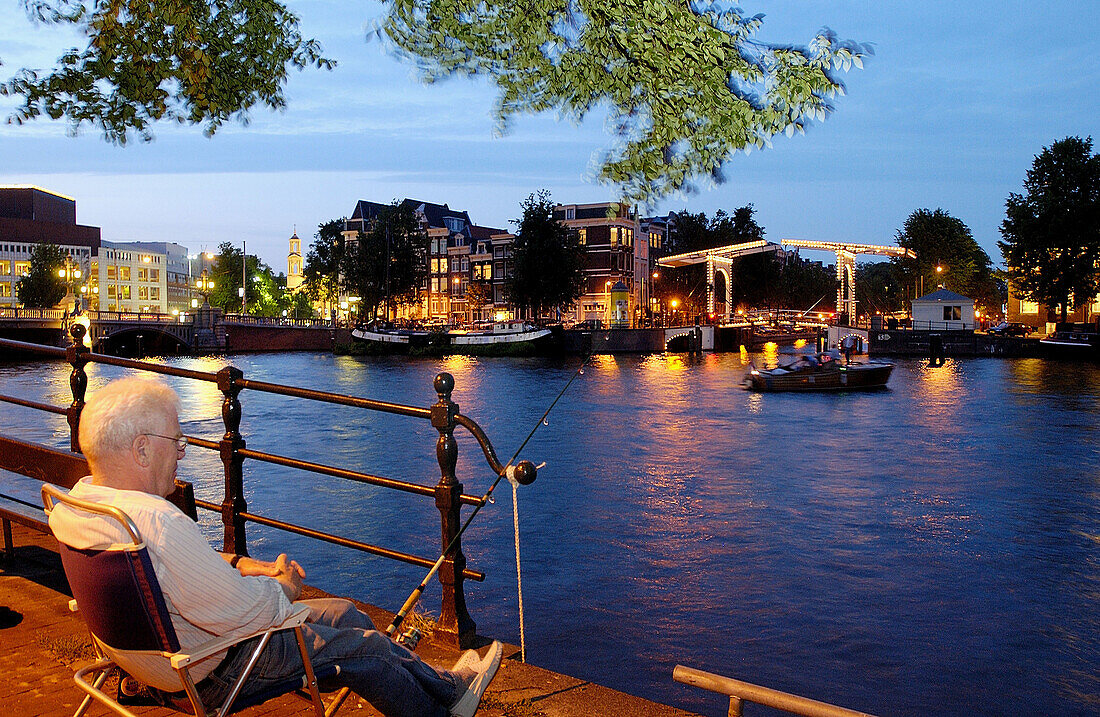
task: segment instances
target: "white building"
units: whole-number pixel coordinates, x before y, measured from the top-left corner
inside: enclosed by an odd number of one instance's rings
[[[150,251],[144,243],[120,243],[103,241],[98,254],[92,261],[92,283],[90,295],[93,310],[169,314],[168,299],[168,256],[164,253]]]
[[[975,304],[973,300],[943,288],[912,301],[913,329],[942,330],[973,330],[975,326]]]

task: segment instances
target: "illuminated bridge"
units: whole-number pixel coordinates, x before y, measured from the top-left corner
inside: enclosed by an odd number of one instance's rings
[[[720,273],[725,278],[725,307],[724,322],[730,322],[732,307],[732,277],[730,268],[734,259],[757,253],[779,251],[783,246],[835,252],[838,284],[837,299],[837,312],[853,318],[856,314],[855,283],[855,260],[858,255],[874,255],[916,258],[912,250],[894,246],[858,244],[851,242],[837,242],[791,239],[785,239],[778,244],[760,240],[673,255],[658,260],[658,265],[672,268],[705,263],[707,268],[707,310],[709,314],[715,313],[716,306],[715,287],[715,272]]]

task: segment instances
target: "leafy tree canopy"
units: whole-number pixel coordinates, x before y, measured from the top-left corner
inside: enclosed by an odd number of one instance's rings
[[[379,28],[400,54],[417,62],[426,82],[453,75],[490,75],[500,90],[497,113],[502,129],[511,115],[552,110],[578,121],[594,109],[607,109],[615,142],[599,160],[599,180],[620,186],[624,200],[650,202],[675,191],[691,192],[698,180],[723,181],[722,165],[735,151],[766,147],[775,134],[801,132],[807,124],[833,112],[832,99],[845,90],[837,72],[861,66],[871,46],[840,40],[825,28],[802,47],[757,40],[764,15],[752,15],[727,0],[533,0],[521,3],[492,0],[391,0]],[[0,93],[22,101],[10,120],[20,124],[44,114],[54,119],[65,118],[74,132],[85,123],[101,129],[108,141],[124,143],[133,133],[148,141],[153,123],[164,119],[201,126],[209,136],[231,117],[246,121],[254,105],[282,108],[289,68],[333,67],[315,40],[301,37],[297,16],[276,0],[23,0],[32,22],[73,25],[89,39],[86,47],[67,50],[50,70],[22,69],[0,86]]]
[[[802,132],[807,122],[824,119],[833,109],[831,100],[845,89],[836,72],[861,63],[872,51],[869,46],[841,39],[823,28],[806,46],[768,43],[755,38],[763,23],[763,15],[750,15],[733,3],[708,0],[535,0],[519,3],[472,0],[395,0],[380,29],[403,55],[417,62],[426,82],[452,75],[490,75],[500,90],[497,112],[502,129],[511,114],[552,110],[578,121],[595,108],[606,108],[616,142],[600,160],[599,180],[620,186],[625,201],[651,202],[674,191],[692,191],[699,177],[722,182],[722,165],[735,151],[766,147],[775,134]]]
[[[62,249],[54,244],[35,244],[31,253],[28,273],[19,280],[16,287],[16,294],[20,303],[27,308],[54,308],[67,294],[66,282],[58,276],[58,271],[64,267],[66,255]]]
[[[1000,294],[993,276],[990,258],[974,239],[970,228],[963,222],[938,207],[935,211],[920,209],[912,212],[896,235],[897,245],[916,252],[916,258],[900,257],[893,260],[900,285],[917,287],[914,291],[919,292],[923,277],[923,293],[929,293],[942,283],[947,288],[975,300],[976,304],[988,311],[998,311],[1001,304]]]
[[[330,304],[336,301],[339,295],[340,265],[345,251],[345,239],[343,233],[345,226],[345,218],[338,218],[319,224],[315,237],[307,253],[303,272],[305,293],[313,300]]]
[[[8,120],[20,124],[44,114],[52,119],[65,118],[74,134],[85,122],[102,130],[106,139],[124,145],[133,133],[145,140],[152,139],[151,124],[162,119],[202,126],[205,134],[211,135],[231,117],[247,123],[250,109],[259,104],[275,109],[285,107],[284,89],[290,68],[331,68],[335,63],[323,57],[318,42],[300,36],[297,16],[275,0],[22,0],[32,22],[73,25],[88,38],[87,48],[67,50],[50,70],[22,69],[0,86],[0,95],[19,98],[22,103]]]
[[[684,210],[676,215],[664,254],[669,255],[715,248],[762,239],[766,232],[755,220],[753,204],[735,209],[731,215],[720,208],[711,219],[704,213],[693,214]],[[654,295],[667,304],[675,297],[689,315],[704,313],[706,306],[706,269],[704,264],[662,269],[654,285]],[[760,287],[768,282],[774,290],[778,285],[779,267],[768,257],[746,257],[736,262],[733,271],[734,303],[755,306],[765,292]],[[774,304],[774,297],[770,297],[766,303]],[[721,290],[719,298],[725,298]]]
[[[522,216],[512,222],[518,226],[513,248],[513,273],[506,286],[512,304],[518,308],[528,310],[537,317],[548,311],[567,308],[576,302],[583,292],[583,261],[584,251],[575,232],[553,218],[554,204],[548,191],[544,190],[528,196],[521,204]]]
[[[1069,137],[1054,143],[1035,157],[1024,184],[1025,195],[1011,193],[1006,203],[1006,217],[1000,230],[1004,241],[999,242],[1010,281],[1023,298],[1050,306],[1061,306],[1063,322],[1071,304],[1075,308],[1092,299],[1100,289],[1100,156],[1092,152],[1092,138]]]
[[[228,242],[219,244],[219,251],[208,274],[216,286],[208,295],[209,303],[228,312],[241,312],[241,299],[239,293],[243,280],[247,277],[248,285],[246,290],[247,314],[259,316],[276,316],[286,304],[284,297],[285,289],[285,277],[275,275],[271,267],[254,255],[244,256],[244,252]],[[247,272],[242,272],[242,261],[246,262]]]

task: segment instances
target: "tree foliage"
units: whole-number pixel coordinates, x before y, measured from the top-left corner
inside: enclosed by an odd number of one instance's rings
[[[277,274],[271,267],[254,255],[244,256],[244,252],[228,242],[219,244],[219,251],[207,275],[214,283],[214,289],[208,293],[208,303],[227,312],[241,312],[241,298],[239,292],[243,281],[247,279],[246,312],[250,316],[279,317],[285,309],[290,316],[297,306],[297,314],[300,319],[314,315],[307,297],[302,293],[294,294],[287,291],[285,274]],[[242,272],[242,261],[246,261],[247,272]]]
[[[670,255],[715,248],[763,239],[766,232],[755,220],[753,204],[734,209],[732,215],[720,209],[709,220],[705,213],[692,214],[686,210],[677,214],[664,253]],[[674,297],[689,315],[703,314],[706,309],[706,269],[704,264],[662,269],[654,285],[653,295],[667,305]],[[742,304],[756,306],[763,291],[760,287],[771,279],[772,288],[777,288],[779,269],[769,262],[769,258],[747,257],[737,260],[732,268],[735,305]],[[719,299],[724,300],[724,293],[719,292]],[[773,302],[769,296],[768,305]]]
[[[382,209],[366,233],[360,233],[357,241],[347,246],[340,264],[345,289],[348,294],[359,297],[361,302],[360,315],[375,317],[383,306],[388,316],[390,306],[416,303],[420,298],[424,280],[427,275],[426,257],[428,240],[411,205],[395,203]]]
[[[1006,202],[1006,217],[1001,226],[1003,241],[999,242],[1010,282],[1023,298],[1053,307],[1061,305],[1061,319],[1065,322],[1069,306],[1076,308],[1094,298],[1100,289],[1100,156],[1092,152],[1092,138],[1070,137],[1056,142],[1036,156],[1024,182],[1025,195],[1011,193]]]
[[[595,108],[606,108],[616,142],[600,159],[599,180],[620,186],[625,201],[650,202],[675,191],[691,191],[699,177],[722,182],[722,165],[735,151],[766,147],[775,134],[801,132],[812,120],[822,120],[833,111],[831,100],[845,89],[836,72],[860,66],[871,47],[839,38],[823,28],[806,46],[769,43],[757,39],[764,15],[750,15],[735,4],[706,0],[667,2],[656,0],[534,0],[518,3],[465,0],[395,0],[380,29],[403,55],[416,61],[426,82],[453,75],[490,75],[500,90],[497,113],[503,129],[510,115],[554,110],[578,121]]]
[[[964,222],[937,208],[936,210],[920,209],[910,214],[903,226],[896,234],[896,242],[901,247],[913,250],[917,258],[900,257],[893,260],[900,285],[914,287],[914,297],[923,280],[923,292],[928,294],[941,284],[947,289],[974,299],[977,305],[988,312],[999,311],[1001,304],[1000,293],[993,275],[990,258],[974,239],[970,230]]]
[[[521,204],[522,216],[512,222],[518,226],[513,248],[513,273],[506,286],[510,300],[517,309],[527,309],[536,317],[548,311],[559,309],[563,310],[574,304],[583,292],[583,249],[575,232],[553,218],[554,205],[549,192],[544,190],[528,196]]]
[[[888,313],[908,310],[909,306],[907,302],[913,298],[911,292],[905,291],[912,288],[912,282],[906,282],[895,262],[885,261],[859,263],[856,268],[855,283],[857,305],[861,313],[874,314],[879,312]]]
[[[163,119],[202,126],[208,136],[233,117],[247,124],[250,110],[258,104],[277,109],[286,106],[284,91],[289,69],[311,66],[329,69],[335,64],[322,56],[318,42],[300,36],[297,17],[277,0],[24,0],[30,20],[38,23],[72,25],[89,38],[86,49],[70,48],[49,71],[22,69],[0,86],[0,94],[22,100],[8,121],[20,124],[44,114],[52,119],[65,118],[74,134],[85,122],[102,130],[106,139],[124,145],[133,133],[145,140],[152,139],[151,124]]]
[[[39,243],[35,245],[30,256],[30,266],[27,274],[20,278],[16,286],[16,294],[20,303],[27,308],[53,308],[64,299],[67,293],[66,281],[58,276],[58,271],[65,267],[66,255],[60,247],[52,244]]]
[[[331,305],[338,300],[340,285],[340,266],[345,250],[345,239],[343,233],[346,224],[344,217],[320,223],[315,238],[307,252],[303,272],[303,286],[308,297],[312,300]]]

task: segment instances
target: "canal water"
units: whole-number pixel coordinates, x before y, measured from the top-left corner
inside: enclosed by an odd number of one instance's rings
[[[1029,359],[955,359],[936,369],[916,360],[900,362],[886,391],[865,394],[759,395],[739,388],[748,356],[714,354],[692,359],[679,355],[595,357],[538,431],[521,456],[547,465],[519,497],[529,662],[708,715],[725,715],[725,699],[671,681],[673,666],[683,664],[882,715],[1097,714],[1100,702],[1100,367]],[[423,406],[433,402],[432,377],[442,369],[456,376],[455,401],[486,430],[503,460],[509,457],[577,368],[577,362],[536,359],[363,359],[307,354],[232,356],[246,377]],[[242,399],[247,447],[429,484],[436,482],[435,431],[424,421],[244,392]],[[438,547],[438,515],[432,500],[245,462],[249,510],[433,558]],[[395,609],[421,578],[423,570],[251,526],[252,553],[269,558],[284,549],[303,562],[314,585]],[[467,583],[469,607],[481,634],[519,642],[510,487],[503,483],[496,502],[480,513],[463,543],[472,567],[488,574],[484,583]],[[67,365],[0,364],[0,388],[6,393],[63,404],[69,402]],[[214,440],[221,436],[220,397],[213,385],[172,380],[183,398],[184,432]],[[64,420],[3,404],[0,415],[4,428],[61,446],[68,445]],[[213,452],[191,447],[179,470],[207,500],[220,500],[220,464]],[[468,493],[483,494],[493,478],[474,442],[460,429],[459,475]],[[226,358],[178,358],[172,364],[213,372]],[[123,370],[90,365],[92,390]],[[206,515],[204,529],[220,541],[217,517]],[[438,610],[437,586],[423,603]]]

